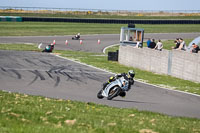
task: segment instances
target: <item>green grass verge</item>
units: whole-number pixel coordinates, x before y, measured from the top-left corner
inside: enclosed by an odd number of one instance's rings
[[[59,35],[69,35],[76,34],[79,32],[82,34],[120,34],[120,31],[121,27],[126,26],[127,28],[127,24],[99,24],[79,23],[72,23],[52,22],[0,22],[0,36],[38,36]],[[136,27],[140,28],[144,28],[146,34],[147,33],[173,33],[196,32],[200,32],[200,25],[187,25],[184,24],[180,25],[136,25]]]
[[[129,132],[138,133],[195,133],[200,132],[200,119],[177,117],[172,117],[155,113],[143,111],[139,111],[135,109],[123,109],[94,104],[95,103],[85,103],[67,100],[57,99],[53,99],[37,96],[29,96],[25,94],[11,93],[0,91],[0,132],[3,133],[56,133],[70,132],[68,133],[105,133],[109,132],[120,133],[131,133]]]
[[[26,51],[36,51],[40,52],[42,50],[39,50],[37,46],[34,44],[0,44],[0,49],[3,50],[12,50],[23,51],[21,50]]]

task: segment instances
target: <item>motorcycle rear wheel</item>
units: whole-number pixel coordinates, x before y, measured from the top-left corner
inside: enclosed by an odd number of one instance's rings
[[[120,94],[120,87],[114,87],[110,89],[107,99],[110,100],[111,100],[115,97],[118,96],[119,92]]]

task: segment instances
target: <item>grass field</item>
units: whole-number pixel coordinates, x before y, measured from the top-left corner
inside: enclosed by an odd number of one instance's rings
[[[147,112],[143,111],[139,111],[135,109],[127,109],[115,108],[96,104],[92,103],[85,103],[67,100],[57,99],[53,99],[37,96],[29,96],[25,94],[21,94],[4,92],[0,91],[0,133],[5,133],[60,133],[66,132],[73,133],[131,133],[129,132],[136,133],[200,133],[200,120],[191,118],[172,117],[155,113]]]
[[[34,36],[63,35],[70,35],[77,34],[78,32],[82,34],[119,34],[122,26],[126,26],[127,28],[127,24],[98,24],[78,23],[72,23],[52,22],[0,22],[0,36]],[[146,34],[147,33],[183,33],[196,32],[200,32],[200,25],[186,25],[182,24],[184,25],[136,25],[137,28],[144,28]]]

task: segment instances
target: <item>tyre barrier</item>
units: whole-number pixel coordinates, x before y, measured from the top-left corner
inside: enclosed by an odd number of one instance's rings
[[[111,61],[118,61],[118,50],[115,52],[108,52],[108,60]]]
[[[2,21],[6,22],[4,21],[11,22],[22,22],[22,17],[14,16],[0,16],[0,23]]]
[[[127,24],[131,23],[138,24],[200,24],[200,20],[128,20],[112,19],[85,19],[69,18],[46,18],[30,17],[22,17],[22,21],[26,21],[41,22],[68,22],[85,23],[102,23],[119,24]]]

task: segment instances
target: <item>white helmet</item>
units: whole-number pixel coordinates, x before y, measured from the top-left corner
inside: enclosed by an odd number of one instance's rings
[[[130,76],[132,78],[136,77],[135,76],[135,72],[133,70],[129,70],[128,72],[128,76]]]

